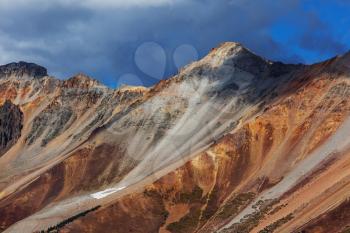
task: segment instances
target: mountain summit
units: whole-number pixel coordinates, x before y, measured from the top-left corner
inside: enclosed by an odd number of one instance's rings
[[[17,63],[11,63],[4,65],[0,66],[0,78],[8,77],[13,76],[19,77],[26,76],[36,78],[40,78],[48,75],[47,72],[46,68],[40,66],[33,63],[29,63],[21,61]]]
[[[349,55],[340,56],[314,65],[290,65],[267,60],[253,53],[238,43],[223,43],[202,59],[186,66],[176,75],[149,88],[125,86],[114,90],[83,74],[78,74],[67,80],[61,80],[48,76],[45,68],[31,63],[13,63],[0,67],[0,232],[92,232],[142,232],[187,233],[238,232],[346,232],[350,223],[349,204],[350,170],[349,166],[350,126],[348,117],[350,113]]]

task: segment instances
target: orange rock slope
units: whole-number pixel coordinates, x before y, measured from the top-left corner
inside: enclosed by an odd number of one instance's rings
[[[208,232],[346,232],[350,230],[350,149],[350,99],[350,55],[346,54],[315,65],[288,65],[263,59],[236,43],[224,43],[201,60],[185,67],[179,74],[150,88],[128,87],[113,90],[82,74],[63,81],[48,76],[43,68],[26,63],[0,67],[0,100],[4,107],[11,105],[14,112],[10,122],[13,128],[5,138],[1,132],[9,127],[1,127],[0,138],[1,143],[0,168],[0,231],[7,232],[169,232],[173,233]],[[0,126],[7,126],[8,118],[0,114]]]

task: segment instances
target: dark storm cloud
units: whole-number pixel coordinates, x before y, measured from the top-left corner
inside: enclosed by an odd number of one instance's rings
[[[140,77],[145,85],[150,85],[158,80],[146,75],[134,63],[134,53],[143,42],[155,42],[164,48],[167,56],[165,75],[170,75],[177,71],[172,58],[172,54],[177,47],[184,44],[191,45],[196,48],[200,57],[205,55],[210,49],[225,41],[239,41],[255,52],[270,59],[281,60],[287,62],[300,62],[305,59],[296,50],[281,43],[278,39],[279,35],[271,34],[271,29],[277,21],[286,16],[296,20],[296,27],[300,27],[295,35],[290,39],[292,43],[304,50],[316,51],[321,54],[325,51],[329,53],[342,52],[346,46],[336,41],[327,27],[317,16],[303,10],[301,2],[293,0],[276,1],[268,0],[257,1],[249,0],[207,0],[167,1],[158,0],[150,1],[133,0],[131,5],[120,5],[123,1],[115,5],[115,1],[99,1],[89,0],[85,5],[76,0],[76,4],[68,4],[66,0],[47,1],[42,5],[40,0],[34,0],[32,4],[22,3],[15,7],[0,8],[0,62],[4,63],[16,60],[26,60],[39,63],[47,67],[52,73],[62,77],[66,77],[78,72],[84,72],[99,79],[112,86],[116,84],[119,77],[126,73],[133,73]]]
[[[23,8],[1,11],[1,17],[0,26],[1,30],[11,35],[15,39],[23,40],[28,39],[36,38],[60,36],[69,29],[70,25],[87,20],[92,16],[92,11],[87,9],[69,7],[58,4],[53,4],[44,8],[38,6],[36,7]]]

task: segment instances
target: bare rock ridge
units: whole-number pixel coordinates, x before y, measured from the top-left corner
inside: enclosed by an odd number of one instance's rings
[[[79,73],[68,79],[63,83],[63,87],[68,88],[90,88],[98,85],[103,86],[100,82],[82,73]]]
[[[284,74],[291,72],[297,68],[302,66],[302,64],[284,64],[280,62],[275,62],[269,61],[255,54],[240,44],[231,42],[227,42],[222,44],[222,48],[223,47],[229,46],[230,48],[225,55],[227,57],[232,57],[232,59],[228,59],[224,64],[230,66],[234,66],[242,70],[247,71],[255,75],[262,77],[278,77]],[[215,54],[216,49],[214,49]]]
[[[288,233],[292,232],[321,233],[346,231],[350,221],[348,200],[350,196],[350,119],[350,63],[348,54],[313,65],[290,65],[267,60],[244,48],[241,44],[228,42],[222,44],[200,60],[186,66],[176,75],[149,88],[124,86],[114,90],[83,74],[78,74],[64,81],[47,75],[46,69],[34,64],[21,62],[0,67],[0,232],[27,233],[35,232],[94,233],[104,232],[173,233],[252,232],[256,233],[275,232]]]
[[[11,63],[4,65],[0,66],[0,78],[8,77],[11,76],[15,76],[19,77],[26,76],[36,78],[40,78],[48,75],[47,72],[46,68],[40,66],[33,63],[29,63],[21,61],[17,63]]]

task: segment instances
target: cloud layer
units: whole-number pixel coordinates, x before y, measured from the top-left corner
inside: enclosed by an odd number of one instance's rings
[[[346,51],[349,47],[348,43],[350,35],[348,31],[350,24],[348,13],[350,8],[346,1],[286,0],[281,1],[269,0],[258,1],[248,0],[134,0],[127,1],[111,0],[53,0],[49,1],[39,0],[0,0],[0,64],[21,60],[36,62],[47,67],[52,74],[64,78],[81,71],[101,80],[112,87],[120,83],[119,77],[139,77],[143,85],[151,85],[159,79],[150,73],[144,72],[164,63],[164,72],[156,70],[162,74],[162,78],[176,72],[177,60],[191,61],[191,56],[203,56],[213,47],[224,41],[239,41],[255,52],[270,59],[288,62],[301,62],[312,63]],[[146,44],[156,44],[162,48],[163,52],[152,51],[156,54],[164,54],[166,61],[161,61],[156,57],[147,61],[147,48],[144,48],[145,53],[138,56],[136,52]],[[146,67],[140,68],[140,62]]]

